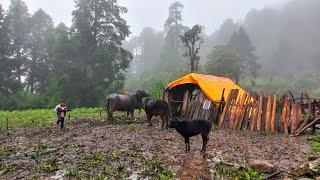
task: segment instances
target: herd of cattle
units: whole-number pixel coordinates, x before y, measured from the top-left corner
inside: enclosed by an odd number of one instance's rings
[[[112,94],[107,97],[105,108],[108,115],[108,119],[113,119],[113,112],[118,111],[123,111],[127,112],[127,116],[131,115],[133,119],[135,109],[144,109],[146,114],[147,120],[150,126],[152,125],[152,116],[160,116],[161,120],[161,129],[168,129],[168,127],[176,129],[178,133],[184,137],[185,141],[186,149],[185,147],[186,152],[190,151],[190,145],[189,141],[190,137],[195,136],[201,134],[203,142],[203,144],[201,152],[204,153],[206,150],[206,146],[209,139],[209,134],[211,130],[212,126],[211,122],[202,119],[188,120],[179,121],[176,117],[170,117],[169,109],[168,103],[162,99],[152,100],[148,98],[143,102],[143,98],[150,96],[148,94],[148,93],[142,90],[137,90],[135,93],[126,95]],[[171,118],[169,122],[169,117]]]

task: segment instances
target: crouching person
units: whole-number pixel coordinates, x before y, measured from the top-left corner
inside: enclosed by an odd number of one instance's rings
[[[64,122],[67,110],[66,101],[62,100],[54,109],[55,113],[56,111],[57,119],[57,125],[59,125],[60,123],[61,131],[64,127]]]

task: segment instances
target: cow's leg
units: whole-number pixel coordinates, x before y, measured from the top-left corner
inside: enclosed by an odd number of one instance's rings
[[[147,119],[149,126],[152,126],[152,115],[148,114],[147,115]]]
[[[202,134],[203,145],[202,148],[201,152],[204,153],[206,152],[206,146],[209,139],[208,135],[209,136],[208,134]]]
[[[189,142],[190,144],[189,137],[185,137],[185,140],[186,150],[184,151],[189,152],[190,150],[190,146]]]
[[[134,110],[132,110],[130,111],[132,119],[134,119]]]
[[[168,129],[169,125],[169,119],[167,115],[164,115],[165,119],[165,129]]]
[[[160,115],[161,121],[161,129],[164,130],[165,122],[164,116],[162,115]]]

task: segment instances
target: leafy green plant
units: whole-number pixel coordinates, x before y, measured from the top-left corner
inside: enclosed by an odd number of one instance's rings
[[[242,180],[257,180],[262,179],[261,173],[252,169],[253,168],[238,168],[231,166],[229,166],[224,164],[220,164],[215,167],[215,176],[219,178],[235,179]]]
[[[49,156],[51,157],[46,158],[42,164],[41,165],[42,169],[47,172],[50,173],[54,172],[58,169],[57,164],[57,158],[53,156]]]
[[[309,143],[315,152],[320,153],[320,134],[316,134],[318,135],[313,136],[310,138],[308,140]]]
[[[0,175],[4,175],[13,171],[13,169],[11,165],[7,166],[0,166]]]
[[[152,158],[146,162],[147,163],[141,165],[140,168],[139,168],[142,173],[148,173],[146,174],[153,173],[155,174],[149,174],[153,176],[154,176],[158,179],[165,180],[174,179],[175,175],[175,173],[169,170],[164,167],[163,166],[158,160],[158,156],[155,154],[153,154]]]

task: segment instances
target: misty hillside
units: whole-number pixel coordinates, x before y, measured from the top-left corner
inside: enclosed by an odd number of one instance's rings
[[[242,27],[249,38],[248,42],[252,49],[259,67],[255,78],[257,82],[257,86],[253,88],[251,84],[245,79],[248,79],[248,74],[239,82],[248,89],[272,91],[282,91],[286,89],[292,89],[295,91],[308,90],[314,93],[320,92],[319,86],[315,85],[320,83],[317,73],[317,67],[319,64],[320,52],[318,46],[320,38],[318,31],[318,18],[320,14],[320,1],[314,0],[293,0],[282,6],[276,7],[266,7],[260,10],[252,9],[241,22],[236,21],[230,18],[225,20],[216,31],[211,34],[202,33],[203,42],[200,52],[200,64],[205,67],[208,60],[208,55],[219,45],[231,45],[230,40],[234,34]],[[187,60],[181,56],[183,53],[183,47],[178,46],[174,46],[175,42],[168,42],[167,38],[171,41],[179,41],[178,34],[183,34],[184,30],[183,19],[183,15],[179,23],[180,27],[176,28],[174,33],[170,34],[166,28],[159,32],[147,26],[139,36],[131,38],[126,44],[131,44],[127,46],[131,52],[135,52],[134,57],[130,67],[134,77],[139,77],[140,74],[153,74],[159,72],[169,80],[173,79],[178,74],[183,74],[188,71],[183,71],[186,67]],[[137,87],[137,82],[129,78],[127,82],[127,87],[133,89]],[[174,76],[164,75],[164,72],[175,72]],[[205,68],[200,68],[199,72],[208,73]],[[154,82],[156,78],[151,76],[150,81]],[[145,76],[138,80],[147,81]],[[165,51],[168,58],[163,57]],[[293,79],[297,80],[293,82],[287,82]],[[162,66],[169,64],[168,68]],[[219,74],[221,75],[228,76],[228,74]],[[139,83],[140,85],[149,83]],[[161,84],[166,84],[166,81]]]
[[[287,77],[291,77],[296,74],[312,72],[318,72],[318,67],[320,64],[320,54],[319,47],[320,37],[319,33],[320,1],[316,0],[293,0],[282,8],[280,9],[276,9],[266,8],[258,11],[256,10],[251,10],[247,15],[243,23],[253,43],[256,47],[256,54],[260,57],[259,61],[263,64],[263,72],[269,74],[285,75]]]

